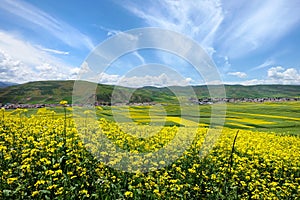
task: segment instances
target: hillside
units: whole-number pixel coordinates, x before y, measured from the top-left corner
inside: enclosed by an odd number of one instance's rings
[[[23,84],[10,86],[4,88],[0,88],[0,103],[5,104],[9,103],[30,104],[44,104],[57,103],[63,99],[71,103],[74,81],[38,81],[36,82],[31,82]],[[168,88],[166,87],[162,88],[150,87],[151,86],[136,89],[117,86],[98,84],[96,92],[97,102],[111,102],[112,93],[115,89],[114,103],[124,102],[124,100],[128,100],[131,93],[133,94],[128,102],[174,102],[176,98],[173,92],[180,96],[189,98],[187,87],[172,86]],[[289,98],[296,97],[300,97],[300,86],[290,85],[257,85],[253,86],[231,85],[225,85],[227,98],[253,98],[276,97],[285,97]],[[210,96],[208,91],[207,86],[192,86],[195,92],[199,98],[208,97]],[[209,86],[212,87],[220,87],[218,86]]]
[[[292,98],[296,97],[300,97],[300,85],[253,85],[249,86],[235,85],[225,85],[226,95],[227,98],[252,98],[281,97]],[[207,97],[209,97],[209,93],[206,86],[195,86],[194,88],[195,92],[198,96]],[[219,87],[217,86],[210,86],[213,87]]]
[[[41,81],[25,83],[26,84],[15,85],[3,88],[0,88],[0,103],[5,104],[9,103],[16,104],[55,104],[59,102],[63,99],[69,102],[73,101],[72,100],[72,96],[74,81],[70,80],[71,81]],[[98,84],[96,92],[96,97],[98,102],[111,102],[111,97],[114,90],[118,92],[114,92],[114,103],[119,103],[124,102],[124,99],[129,99],[130,94],[133,93],[130,99],[130,102],[151,102],[157,100],[153,97],[163,96],[163,99],[168,99],[167,95],[161,95],[161,93],[153,92],[149,90],[141,88],[136,91],[133,89],[124,87],[108,85]]]

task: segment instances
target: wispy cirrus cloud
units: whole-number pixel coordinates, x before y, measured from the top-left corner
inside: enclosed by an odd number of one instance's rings
[[[134,42],[132,43],[137,42],[138,38],[135,36],[128,33],[113,29],[98,25],[94,25],[98,28],[103,31],[107,32],[107,36],[111,37],[115,36],[124,38],[128,38],[128,40],[132,40]],[[142,65],[146,64],[145,58],[136,50],[136,51],[131,52],[133,56],[134,56],[140,61],[140,65]],[[133,64],[131,60],[129,59],[126,60],[127,63],[121,62],[117,63],[122,66],[130,65],[131,66]],[[113,46],[111,46],[113,47],[112,50],[112,51],[116,50],[114,49],[119,47]]]
[[[201,44],[210,55],[214,53],[213,44],[215,35],[223,19],[223,14],[221,4],[219,0],[211,1],[181,1],[163,0],[161,1],[150,1],[142,5],[135,1],[129,1],[125,4],[122,4],[124,7],[137,16],[145,21],[146,24],[150,26],[163,28],[179,32],[188,36],[194,39]]]
[[[69,52],[65,51],[58,50],[54,49],[45,48],[41,48],[41,50],[55,54],[62,55],[69,55]]]
[[[141,5],[139,1],[128,1],[119,5],[125,7],[130,12],[145,22],[145,26],[156,27],[174,31],[194,40],[202,46],[204,50],[203,52],[194,52],[196,57],[203,57],[202,53],[206,53],[211,57],[215,52],[214,46],[213,44],[215,35],[223,19],[223,16],[221,4],[219,0],[209,1],[183,1],[164,0],[160,1],[145,1]],[[195,67],[190,65],[186,60],[181,58],[185,58],[188,48],[183,48],[190,44],[183,40],[174,40],[168,35],[161,35],[153,34],[151,39],[154,43],[157,42],[157,46],[162,47],[164,43],[168,50],[175,42],[178,47],[182,48],[181,57],[174,55],[173,52],[165,52],[163,48],[155,52],[156,63],[159,63],[167,65],[179,71],[187,78],[191,76],[190,73],[195,72]],[[194,74],[198,79],[202,79],[198,73]]]
[[[132,1],[122,4],[125,8],[138,17],[144,20],[146,25],[164,28],[180,32],[194,39],[201,44],[210,55],[213,55],[217,50],[220,55],[228,56],[232,58],[240,57],[252,51],[259,49],[266,49],[276,42],[294,28],[294,26],[300,23],[300,16],[298,12],[300,5],[297,0],[286,1],[284,0],[247,1],[223,0],[201,1],[185,1],[164,0],[160,1],[150,1],[141,5],[136,1]]]
[[[42,63],[43,61],[48,60],[52,60],[54,61],[58,59],[56,59],[45,52],[41,50],[41,46],[38,47],[34,45],[27,41],[25,41],[17,35],[13,33],[0,30],[0,50],[1,50],[7,54],[13,59],[19,60],[28,65],[38,65]]]
[[[103,25],[98,25],[94,24],[95,27],[101,29],[99,30],[106,31],[107,32],[107,36],[112,36],[117,34],[123,31],[117,30],[116,30],[102,26]]]
[[[27,41],[25,41],[16,34],[9,32],[7,32],[0,30],[0,49],[10,56],[11,58],[22,61],[24,64],[32,66],[39,65],[45,62],[52,62],[60,64],[63,66],[67,65],[66,64],[56,57],[52,55],[50,55],[54,53],[59,54],[67,54],[67,52],[64,52],[59,50],[49,49],[39,45],[38,46]],[[51,54],[48,53],[51,52]]]
[[[223,3],[223,7],[225,15],[223,24],[220,28],[219,36],[217,42],[221,46],[220,50],[227,53],[230,57],[239,57],[258,49],[264,49],[269,47],[276,43],[283,36],[293,29],[300,21],[300,16],[298,13],[300,6],[299,2],[296,0],[287,1],[283,0],[247,1],[239,1],[239,2],[231,0]]]
[[[26,27],[29,27],[33,30],[40,28],[48,32],[48,33],[61,41],[71,47],[80,48],[84,47],[90,50],[94,48],[93,42],[89,37],[67,23],[59,19],[52,16],[38,8],[26,2],[17,0],[13,1],[7,0],[3,0],[0,5],[0,9],[4,10],[21,19],[29,25]]]
[[[275,61],[272,59],[268,59],[261,64],[249,70],[251,71],[258,70],[263,68],[270,67],[270,66],[275,64]]]

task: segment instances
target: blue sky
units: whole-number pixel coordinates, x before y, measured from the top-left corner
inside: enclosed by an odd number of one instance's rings
[[[0,81],[21,83],[38,80],[57,80],[76,79],[85,60],[93,49],[102,42],[121,32],[136,28],[157,27],[178,32],[198,42],[212,59],[217,67],[224,84],[300,84],[300,2],[296,0],[270,0],[258,1],[215,0],[181,1],[177,0],[131,1],[113,1],[109,0],[79,1],[64,0],[58,1],[42,0],[29,0],[25,1],[17,0],[2,0],[0,6]],[[202,84],[201,76],[185,61],[172,54],[152,49],[144,49],[122,56],[106,70],[98,81],[103,83],[112,84],[126,83],[130,86],[163,84],[167,85]],[[171,76],[172,72],[165,69],[170,68],[182,77],[179,82],[178,76]],[[142,65],[148,66],[148,70],[144,67],[137,67]],[[153,67],[148,63],[156,63]]]

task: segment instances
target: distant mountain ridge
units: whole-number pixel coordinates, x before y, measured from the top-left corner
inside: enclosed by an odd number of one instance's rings
[[[96,98],[99,103],[111,103],[113,90],[118,92],[114,92],[114,103],[124,103],[124,99],[131,103],[154,102],[172,102],[177,101],[174,92],[177,96],[189,98],[188,87],[192,87],[198,98],[209,98],[210,96],[209,91],[207,86],[174,86],[158,88],[149,86],[136,89],[118,86],[98,84],[96,91]],[[71,103],[74,81],[69,80],[67,81],[39,81],[22,84],[7,86],[3,88],[0,88],[0,103],[5,104],[9,103],[18,104],[46,104],[57,103],[63,99]],[[251,86],[233,85],[225,85],[226,95],[227,98],[264,98],[271,97],[273,98],[278,97],[291,98],[300,97],[300,85],[255,85]],[[217,85],[208,87],[221,87]]]
[[[1,82],[0,80],[0,88],[3,88],[14,85],[17,85],[17,83],[5,82]]]

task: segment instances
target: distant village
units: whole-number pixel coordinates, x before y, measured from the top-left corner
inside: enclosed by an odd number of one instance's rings
[[[194,98],[190,98],[189,101],[190,103],[200,105],[207,105],[221,103],[233,103],[252,102],[256,103],[273,102],[283,102],[296,101],[300,101],[300,98],[292,98],[274,97],[276,98],[271,97],[269,98],[199,98],[201,99]],[[28,108],[34,108],[53,107],[57,107],[62,105],[58,104],[10,104],[12,103],[4,104],[0,103],[0,107],[3,108],[7,109]],[[112,104],[109,102],[97,102],[93,105],[98,106],[114,106],[135,105],[154,105],[157,103],[153,102],[133,103],[118,103]],[[71,104],[67,106],[84,106],[82,105],[71,105]]]
[[[189,101],[195,104],[199,104],[200,105],[205,104],[224,103],[231,103],[250,102],[258,103],[271,102],[279,102],[296,101],[300,101],[300,98],[291,98],[273,97],[268,97],[266,98],[202,98],[198,99],[194,98],[190,98]]]

